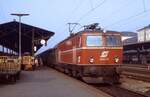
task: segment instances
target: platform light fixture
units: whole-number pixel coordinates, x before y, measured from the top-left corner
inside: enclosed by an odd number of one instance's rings
[[[19,59],[21,63],[21,17],[24,16],[28,16],[30,14],[25,14],[17,13],[12,13],[11,15],[20,17],[19,18]]]
[[[34,51],[36,52],[37,51],[37,47],[35,45],[34,47]]]
[[[40,43],[43,45],[47,42],[43,39],[41,39]]]

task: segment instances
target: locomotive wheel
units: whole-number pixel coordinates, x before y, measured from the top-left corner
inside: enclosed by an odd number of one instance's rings
[[[69,76],[73,76],[72,71],[73,70],[68,70],[68,74]]]
[[[76,70],[72,70],[72,76],[76,78],[77,76],[77,71]]]
[[[51,68],[55,68],[55,65],[51,64],[53,65],[50,65]]]
[[[119,82],[120,76],[119,74],[116,74],[114,80],[114,84],[122,84]]]
[[[69,74],[69,70],[66,68],[65,67],[64,72],[65,74]]]

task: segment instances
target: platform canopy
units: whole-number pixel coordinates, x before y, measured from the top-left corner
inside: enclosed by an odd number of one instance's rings
[[[150,50],[149,47],[150,49],[150,41],[146,41],[148,42],[140,42],[131,44],[127,44],[123,46],[124,51],[133,50],[142,50],[140,51],[144,50],[142,51],[146,50]]]
[[[43,29],[26,24],[22,23],[21,24],[21,37],[22,39],[21,44],[22,42],[21,49],[23,55],[26,52],[30,52],[28,53],[33,54],[33,49],[35,46],[37,50],[43,45],[39,42],[43,39],[46,41],[52,36],[54,35],[54,32]],[[1,24],[0,25],[0,45],[1,45],[10,49],[17,52],[19,51],[19,40],[18,42],[19,38],[19,22],[15,21],[10,22]]]

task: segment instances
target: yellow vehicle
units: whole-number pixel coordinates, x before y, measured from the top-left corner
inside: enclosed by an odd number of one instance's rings
[[[21,70],[21,64],[19,64],[19,61],[17,56],[0,56],[0,80],[4,80],[4,79],[8,80],[12,82],[16,82],[17,79],[19,79],[19,77]]]
[[[34,60],[35,59],[31,56],[29,55],[25,55],[23,56],[22,57],[22,69],[25,70],[33,70]]]

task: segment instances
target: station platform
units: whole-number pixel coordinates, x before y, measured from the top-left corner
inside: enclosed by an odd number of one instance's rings
[[[68,76],[55,70],[46,67],[42,68],[43,69],[32,71],[22,71],[21,74],[21,79],[15,84],[5,84],[0,84],[0,96],[3,97],[113,97],[93,87],[75,79]]]

